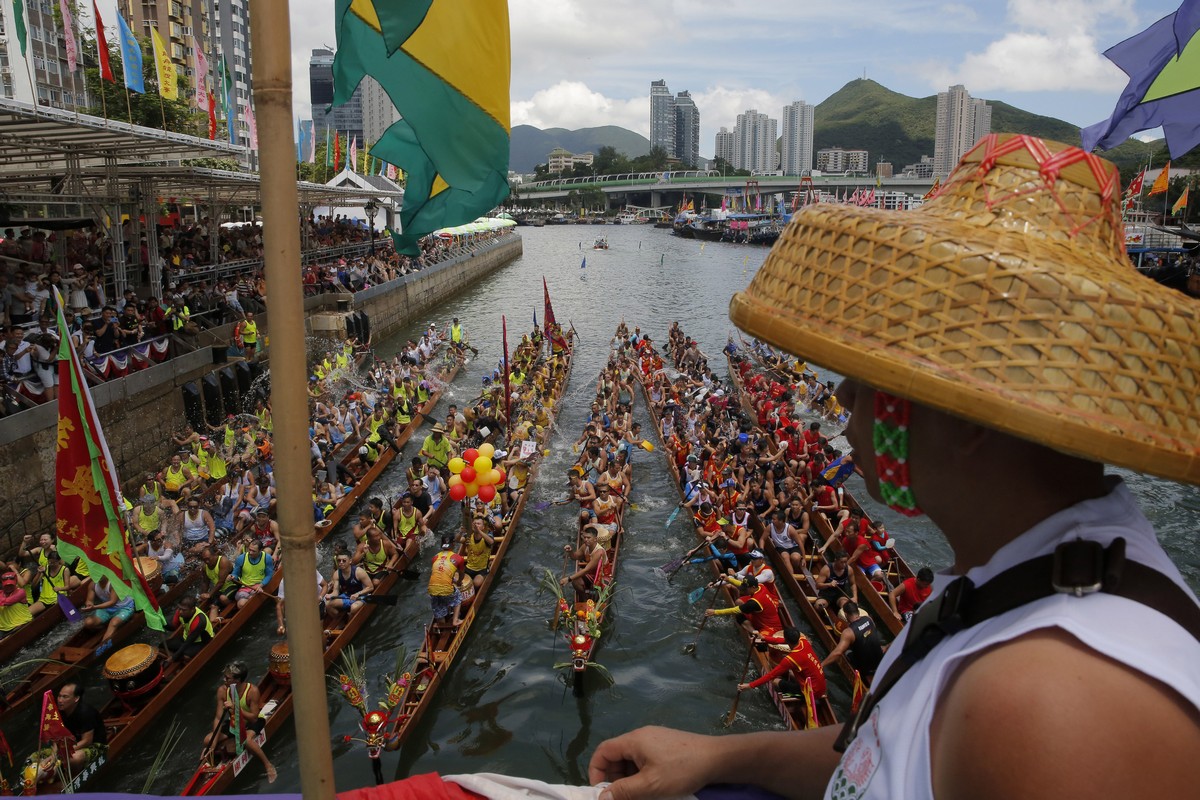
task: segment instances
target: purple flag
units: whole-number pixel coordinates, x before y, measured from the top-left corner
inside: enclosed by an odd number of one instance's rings
[[[1120,144],[1136,132],[1162,126],[1172,158],[1179,158],[1200,143],[1200,49],[1200,39],[1195,39],[1200,27],[1200,0],[1185,0],[1177,11],[1161,19],[1146,30],[1110,48],[1103,54],[1130,76],[1130,80],[1109,120],[1084,128],[1081,133],[1083,149],[1110,148]]]

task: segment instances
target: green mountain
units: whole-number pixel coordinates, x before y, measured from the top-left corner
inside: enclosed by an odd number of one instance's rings
[[[553,148],[561,147],[573,153],[597,153],[602,146],[611,146],[618,152],[632,158],[650,153],[650,141],[638,133],[616,126],[606,126],[582,129],[573,131],[562,128],[541,129],[526,125],[519,125],[512,128],[510,142],[510,169],[519,173],[532,173],[537,164],[544,164]]]
[[[835,146],[867,148],[872,163],[882,160],[891,162],[898,173],[905,165],[919,161],[922,155],[933,156],[937,106],[937,95],[915,98],[892,91],[870,79],[855,79],[815,107],[814,150]],[[1023,133],[1073,144],[1079,144],[1079,128],[1061,120],[1024,111],[1002,102],[988,100],[992,110],[992,130]]]

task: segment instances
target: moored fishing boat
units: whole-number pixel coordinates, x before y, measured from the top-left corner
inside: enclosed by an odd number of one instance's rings
[[[827,696],[799,696],[781,693],[772,682],[765,686],[789,729],[798,730],[814,727],[837,724],[837,716]],[[676,451],[671,440],[663,434],[663,423],[644,379],[648,373],[643,371],[642,389],[647,405],[666,454],[668,469],[680,493],[681,501],[686,500],[683,490],[684,484],[680,470],[676,462]],[[738,631],[748,646],[747,669],[752,661],[757,663],[760,675],[768,675],[778,665],[772,659],[773,649],[759,646],[746,628],[739,624]],[[699,544],[679,562],[685,565],[695,551],[716,549],[708,543],[707,533],[692,520],[693,525]],[[784,627],[796,627],[789,610],[777,594],[779,618]],[[738,599],[732,587],[722,581],[715,591],[723,595],[728,605],[737,605]],[[717,558],[700,558],[696,561],[708,561],[715,582],[721,581],[723,560]],[[642,354],[652,363],[662,364],[662,360],[652,346],[645,345]],[[717,598],[715,594],[711,602],[715,605]]]

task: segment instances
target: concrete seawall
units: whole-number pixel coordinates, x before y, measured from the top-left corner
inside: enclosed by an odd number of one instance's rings
[[[91,389],[121,481],[127,485],[148,471],[159,472],[175,448],[169,436],[184,426],[183,386],[227,365],[214,363],[214,348],[207,347]],[[54,529],[54,482],[57,403],[52,402],[0,420],[0,552],[9,553],[25,533],[37,534]],[[474,251],[394,281],[352,295],[325,295],[306,299],[307,328],[316,333],[311,324],[318,315],[329,315],[349,300],[354,311],[366,311],[376,340],[401,327],[466,288],[470,283],[519,257],[522,251],[521,238],[514,235],[490,243]],[[269,318],[263,330],[269,335]]]
[[[510,235],[489,243],[472,253],[442,262],[431,268],[354,294],[353,309],[367,312],[371,324],[371,329],[376,339],[391,333],[467,287],[473,282],[517,258],[522,252],[522,241],[518,235]]]

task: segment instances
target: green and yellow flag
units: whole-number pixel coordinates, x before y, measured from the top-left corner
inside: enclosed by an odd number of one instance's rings
[[[389,128],[371,150],[377,157],[403,168],[407,175],[406,192],[400,217],[403,234],[392,234],[399,252],[416,255],[418,238],[440,228],[460,225],[484,214],[507,198],[510,125],[509,93],[510,55],[508,12],[506,0],[337,0],[337,46],[333,106],[347,102],[364,76],[369,75],[380,83],[402,118]]]
[[[93,581],[106,576],[121,598],[133,597],[138,609],[145,613],[146,624],[158,631],[165,630],[165,622],[153,591],[137,568],[125,529],[115,470],[82,369],[79,355],[72,346],[62,309],[62,296],[55,289],[60,345],[58,355],[59,384],[55,482],[56,486],[56,523],[59,553],[68,564],[81,557],[86,561]]]
[[[1184,191],[1179,197],[1173,206],[1171,211],[1172,215],[1179,215],[1188,205],[1189,187],[1185,187]]]
[[[159,95],[168,100],[178,100],[178,81],[176,64],[172,60],[160,35],[156,29],[151,27],[152,46],[154,52]]]

